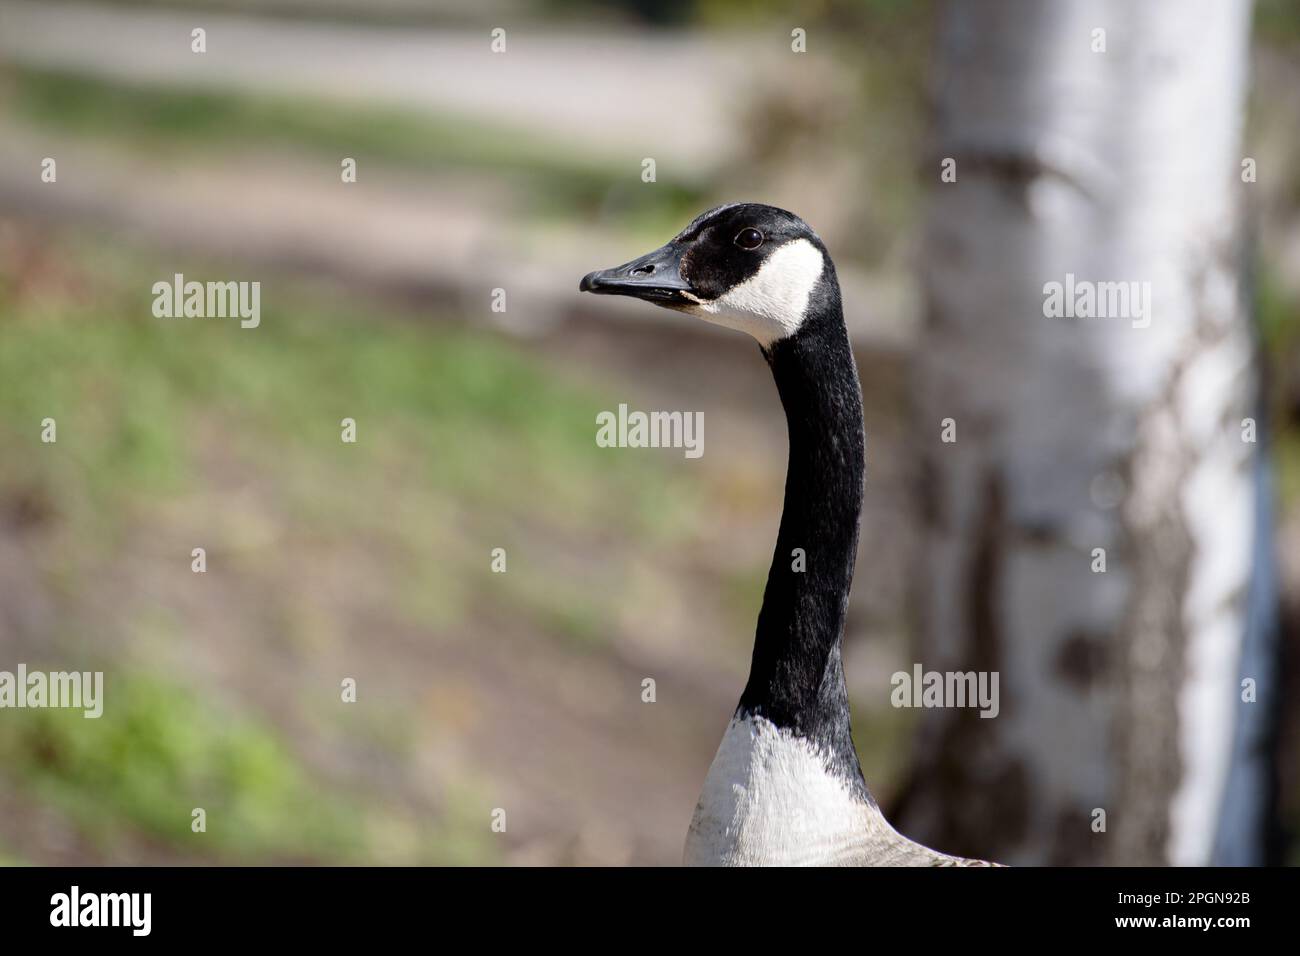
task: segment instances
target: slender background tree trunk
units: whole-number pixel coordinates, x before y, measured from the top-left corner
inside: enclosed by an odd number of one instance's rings
[[[1256,354],[1242,269],[1240,136],[1247,76],[1250,3],[1237,0],[1056,0],[961,0],[945,7],[938,42],[933,205],[922,263],[929,314],[917,366],[916,439],[922,450],[920,491],[927,535],[916,574],[921,661],[927,669],[999,671],[1002,713],[990,721],[973,710],[924,711],[915,780],[901,806],[903,832],[948,852],[988,855],[1012,863],[1206,863],[1215,858],[1256,862],[1266,788],[1256,752],[1268,695],[1269,541],[1257,467],[1261,444],[1243,440],[1243,419],[1257,418]],[[1066,282],[1150,284],[1150,313],[1087,318],[1045,317],[1045,284]],[[1241,701],[1243,658],[1259,685],[1259,702]],[[956,182],[938,182],[942,159],[955,159]],[[955,421],[956,442],[941,441],[942,420]]]

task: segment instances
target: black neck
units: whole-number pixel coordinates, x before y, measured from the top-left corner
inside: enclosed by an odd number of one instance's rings
[[[865,446],[860,385],[832,273],[822,285],[799,332],[765,350],[786,413],[789,438],[789,460],[782,518],[758,622],[750,676],[737,712],[757,714],[824,747],[838,769],[860,783],[861,774],[850,732],[848,700],[841,659],[841,646],[857,548],[865,468]],[[806,570],[796,570],[795,548],[804,551]]]

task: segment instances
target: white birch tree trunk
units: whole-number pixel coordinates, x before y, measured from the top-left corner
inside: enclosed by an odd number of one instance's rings
[[[904,833],[950,852],[983,855],[1011,863],[1159,863],[1256,862],[1264,791],[1258,735],[1271,675],[1256,661],[1261,703],[1241,702],[1242,659],[1265,649],[1271,617],[1255,554],[1269,555],[1260,520],[1259,444],[1243,441],[1243,419],[1256,418],[1256,359],[1239,231],[1243,196],[1241,136],[1248,58],[1250,0],[962,0],[946,6],[937,51],[935,180],[943,157],[956,160],[956,182],[936,184],[922,262],[929,314],[917,361],[916,441],[922,449],[920,488],[927,535],[915,577],[921,626],[919,659],[927,669],[1000,671],[1001,715],[988,721],[969,709],[924,711],[915,780],[901,807]],[[1096,308],[1123,314],[1092,317],[1046,317],[1047,283],[1068,284],[1073,275],[1076,307],[1090,282],[1101,286]],[[1126,310],[1116,283],[1149,283],[1149,312],[1143,314],[1139,285]],[[955,420],[956,442],[941,442],[941,421]]]

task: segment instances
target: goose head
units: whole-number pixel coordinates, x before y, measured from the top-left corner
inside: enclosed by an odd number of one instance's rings
[[[620,266],[589,273],[580,281],[580,291],[633,297],[751,334],[765,349],[777,341],[794,335],[828,294],[838,296],[833,267],[820,238],[801,218],[783,209],[756,203],[738,203],[720,206],[701,214],[665,245]]]

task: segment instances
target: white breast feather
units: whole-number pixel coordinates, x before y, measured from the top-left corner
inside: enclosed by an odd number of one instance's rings
[[[850,863],[879,823],[887,827],[877,811],[850,790],[845,782],[827,770],[825,757],[808,741],[783,731],[764,718],[749,717],[730,723],[707,777],[686,844],[686,865],[782,865]]]
[[[684,863],[693,866],[815,865],[822,866],[987,866],[991,864],[940,854],[895,832],[879,810],[828,768],[827,756],[812,742],[775,726],[764,718],[751,716],[731,721],[708,774],[686,841]]]

